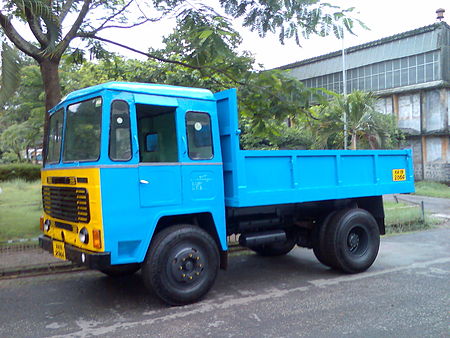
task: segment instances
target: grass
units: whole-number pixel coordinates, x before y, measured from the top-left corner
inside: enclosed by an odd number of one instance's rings
[[[39,218],[42,213],[42,207],[40,187],[40,181],[32,182],[27,182],[20,180],[12,180],[14,181],[0,182],[0,187],[2,191],[0,194],[0,242],[13,239],[32,238],[36,237],[40,234],[39,225]],[[419,206],[412,206],[404,203],[384,202],[386,218],[386,229],[387,233],[395,233],[427,229],[433,226],[438,221],[428,216],[425,217],[425,223],[422,219],[421,210]],[[422,190],[444,192],[450,188],[442,184],[431,182],[418,182],[416,186],[418,194],[422,194]],[[442,194],[438,197],[450,197],[450,195]]]
[[[18,179],[10,181],[0,182],[0,187],[2,191],[0,194],[0,242],[13,239],[32,238],[36,237],[40,234],[39,225],[39,219],[42,213],[42,207],[40,181],[28,182]]]
[[[415,183],[416,193],[418,195],[422,195],[426,196],[435,197],[450,198],[450,187],[445,184],[440,183],[436,182],[426,181],[420,181]]]
[[[385,215],[386,233],[388,234],[415,231],[429,229],[440,221],[425,214],[425,218],[424,220],[420,206],[410,205],[409,204],[384,201]]]

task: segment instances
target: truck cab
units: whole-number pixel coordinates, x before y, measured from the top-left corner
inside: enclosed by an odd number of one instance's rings
[[[109,83],[71,93],[50,112],[47,151],[42,176],[45,233],[46,237],[65,244],[65,252],[60,252],[59,257],[85,262],[94,268],[107,270],[113,266],[141,263],[145,258],[152,237],[158,224],[163,228],[165,224],[192,222],[199,218],[214,225],[214,238],[221,251],[227,251],[225,224],[222,164],[215,98],[210,91],[200,89],[180,90],[169,86]]]

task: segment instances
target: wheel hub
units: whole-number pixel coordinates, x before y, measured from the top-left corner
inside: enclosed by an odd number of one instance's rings
[[[354,232],[353,232],[349,234],[347,244],[350,251],[353,252],[358,248],[360,240],[359,235]]]
[[[199,251],[193,248],[187,248],[178,252],[174,257],[171,268],[173,275],[177,281],[185,283],[192,283],[199,279],[201,276],[204,268],[204,264],[202,256]]]

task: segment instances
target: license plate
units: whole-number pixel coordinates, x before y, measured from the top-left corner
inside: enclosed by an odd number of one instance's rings
[[[405,181],[406,179],[406,170],[404,169],[393,169],[392,171],[392,175],[393,181]]]
[[[59,241],[53,241],[53,255],[57,258],[64,260],[66,260],[66,257],[64,243]]]

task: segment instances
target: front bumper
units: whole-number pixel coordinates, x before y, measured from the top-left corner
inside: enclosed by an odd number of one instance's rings
[[[91,269],[99,270],[104,269],[110,267],[110,253],[108,252],[100,253],[84,250],[76,247],[66,243],[64,244],[66,259],[78,264],[86,266]],[[43,249],[53,254],[53,240],[49,237],[42,234],[39,238],[39,246]]]

